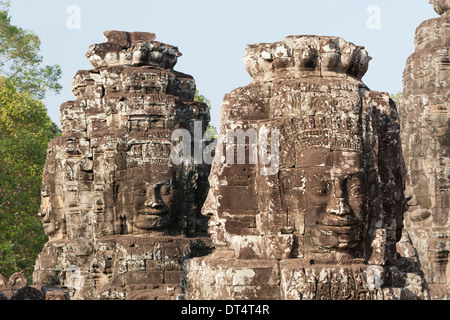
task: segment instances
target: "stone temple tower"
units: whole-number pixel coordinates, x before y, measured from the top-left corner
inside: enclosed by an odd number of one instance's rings
[[[204,241],[197,236],[205,220],[199,211],[208,191],[208,167],[186,162],[174,163],[171,159],[174,143],[171,138],[175,129],[192,132],[197,121],[204,132],[209,121],[209,109],[206,104],[193,101],[196,89],[193,77],[173,69],[181,54],[177,47],[156,41],[153,33],[113,31],[106,31],[104,37],[106,42],[92,45],[86,55],[95,69],[78,71],[71,85],[76,99],[61,105],[62,136],[50,141],[43,177],[41,215],[49,240],[37,261],[33,278],[35,284],[68,286],[71,299],[175,299],[183,297],[183,261],[205,246]]]
[[[396,243],[402,238],[403,218],[406,202],[404,194],[405,174],[401,149],[400,127],[396,105],[386,93],[369,90],[361,80],[368,69],[370,58],[364,48],[337,37],[317,36],[289,36],[284,41],[247,46],[244,63],[253,81],[247,86],[235,89],[225,96],[222,106],[220,137],[210,177],[210,192],[201,212],[210,217],[209,232],[216,248],[211,255],[188,260],[187,298],[194,299],[310,299],[325,300],[348,299],[387,300],[394,299],[428,299],[428,292],[422,274],[412,259],[399,257]],[[240,159],[239,151],[247,159]]]
[[[450,52],[450,0],[430,0],[439,17],[425,21],[417,28],[415,36],[415,52],[408,58],[403,76],[404,90],[399,106],[399,110],[402,126],[402,137],[404,157],[407,171],[406,188],[406,195],[408,199],[408,210],[405,214],[405,225],[416,251],[430,289],[432,299],[450,298],[450,266],[449,261],[450,239],[450,223],[449,219],[450,207]]]

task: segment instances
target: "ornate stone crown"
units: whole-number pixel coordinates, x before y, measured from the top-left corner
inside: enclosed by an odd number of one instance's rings
[[[281,73],[288,76],[296,77],[304,75],[311,76],[311,72],[321,73],[328,72],[347,74],[360,80],[368,70],[368,64],[371,59],[364,47],[355,45],[344,40],[338,37],[322,36],[287,36],[284,42],[267,43],[247,46],[244,60],[246,68],[250,75],[255,79],[263,78],[267,80],[271,78],[279,77]]]
[[[177,47],[168,45],[160,42],[154,41],[155,37],[154,33],[136,32],[112,31],[105,31],[104,38],[107,42],[99,44],[95,44],[90,47],[86,55],[90,62],[95,68],[117,66],[140,66],[144,65],[157,66],[162,68],[171,69],[176,64],[177,60],[181,55]]]

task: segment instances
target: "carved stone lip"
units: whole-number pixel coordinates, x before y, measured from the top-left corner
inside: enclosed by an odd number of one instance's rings
[[[353,226],[339,226],[323,225],[319,225],[319,229],[323,232],[327,234],[334,234],[338,235],[343,234],[347,234],[352,233],[355,229],[355,227]]]
[[[43,227],[45,231],[49,231],[52,227],[52,225],[49,221],[48,223],[43,223]]]
[[[428,209],[423,209],[415,207],[417,208],[413,210],[411,210],[411,209],[406,212],[407,216],[411,220],[415,222],[422,221],[426,219],[430,216],[431,216],[431,211]]]
[[[320,231],[325,234],[330,235],[346,235],[348,236],[354,233],[359,227],[359,221],[356,219],[326,219],[317,223]]]
[[[337,227],[353,227],[359,223],[359,221],[355,219],[351,218],[347,218],[343,217],[345,218],[329,218],[318,222],[318,225],[322,226]]]
[[[144,216],[148,216],[163,215],[168,213],[168,208],[159,209],[155,209],[149,208],[148,209],[142,210],[139,211],[139,214]]]
[[[43,227],[46,233],[49,234],[50,234],[56,231],[56,228],[54,223],[50,222],[44,222],[43,225]]]

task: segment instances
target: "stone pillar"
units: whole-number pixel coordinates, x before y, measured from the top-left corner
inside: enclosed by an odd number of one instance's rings
[[[282,42],[248,45],[244,59],[246,68],[253,79],[249,85],[235,90],[225,96],[222,106],[221,130],[210,178],[210,191],[202,211],[210,217],[209,230],[216,249],[210,256],[188,260],[187,298],[193,299],[427,299],[428,291],[417,265],[398,259],[396,245],[402,234],[405,205],[404,188],[405,173],[401,151],[400,128],[396,106],[387,93],[370,91],[361,80],[371,59],[365,49],[337,37],[313,36],[289,36]]]
[[[405,215],[406,228],[419,257],[421,266],[428,282],[433,299],[450,298],[450,267],[449,260],[450,240],[449,204],[450,194],[449,186],[450,168],[450,53],[450,0],[431,0],[430,2],[440,17],[425,21],[417,28],[415,36],[415,52],[408,58],[403,76],[404,91],[399,108],[402,125],[402,138],[404,155],[407,171],[406,192],[409,208]]]
[[[200,238],[198,230],[205,230],[199,206],[208,192],[208,184],[198,180],[209,174],[208,166],[197,166],[186,157],[186,161],[175,164],[171,158],[175,143],[172,139],[172,133],[179,128],[193,136],[195,121],[199,121],[201,135],[209,122],[209,110],[206,104],[193,101],[196,87],[193,77],[173,69],[181,54],[176,47],[156,41],[153,33],[106,31],[104,35],[105,43],[92,45],[86,55],[95,69],[78,71],[71,85],[76,99],[61,105],[62,136],[50,141],[42,185],[42,203],[40,211],[49,240],[36,263],[33,281],[37,284],[68,286],[73,299],[175,299],[183,297],[183,261],[207,247],[208,237]]]

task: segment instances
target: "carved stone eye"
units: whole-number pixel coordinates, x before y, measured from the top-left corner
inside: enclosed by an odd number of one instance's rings
[[[355,177],[355,178],[350,179],[347,184],[348,195],[351,197],[360,197],[365,196],[365,190],[363,182],[361,181],[359,177]]]
[[[145,187],[142,187],[138,189],[138,194],[142,196],[145,196],[147,193],[147,191]]]
[[[169,185],[162,185],[162,186],[160,190],[161,195],[166,195],[170,194],[171,190],[171,186]]]
[[[314,189],[316,194],[317,193],[319,195],[327,195],[329,193],[330,189],[330,184],[328,183],[321,183],[323,184],[319,184],[315,186],[314,185],[313,191]]]
[[[352,187],[349,190],[349,195],[358,196],[359,194],[359,196],[363,195],[363,190],[361,186],[356,185]]]

